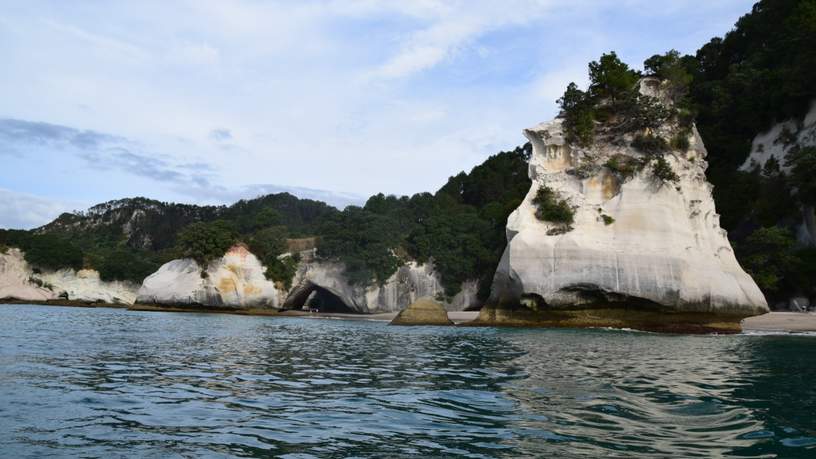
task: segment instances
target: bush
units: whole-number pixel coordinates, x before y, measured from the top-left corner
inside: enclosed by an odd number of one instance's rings
[[[606,167],[618,175],[624,180],[631,178],[643,169],[645,165],[645,161],[641,160],[641,159],[621,154],[617,154],[610,158],[605,164]]]
[[[602,218],[605,225],[608,226],[614,223],[615,221],[616,220],[612,217],[608,215],[603,214],[601,217]]]
[[[673,183],[678,182],[680,178],[673,170],[671,166],[665,158],[661,157],[657,157],[654,165],[652,170],[654,177],[666,183]]]
[[[690,144],[688,136],[688,132],[684,131],[678,133],[673,136],[671,140],[670,145],[672,149],[686,152],[690,148]]]
[[[669,150],[669,145],[664,138],[650,134],[645,135],[636,135],[631,144],[632,147],[643,153],[651,155],[657,155],[665,152]]]
[[[559,198],[556,192],[547,186],[540,186],[532,202],[537,206],[536,216],[539,220],[566,225],[571,225],[574,221],[574,211],[567,201]]]
[[[180,231],[177,242],[180,255],[186,258],[192,258],[198,262],[203,271],[211,261],[224,255],[237,241],[237,231],[231,223],[221,220],[217,220],[210,223],[193,223]]]

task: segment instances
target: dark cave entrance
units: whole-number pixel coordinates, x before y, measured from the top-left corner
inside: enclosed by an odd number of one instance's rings
[[[305,309],[323,313],[347,313],[352,314],[357,312],[350,307],[339,297],[325,288],[310,282],[307,282],[294,290],[288,297],[283,305],[284,309],[292,309],[296,310]]]

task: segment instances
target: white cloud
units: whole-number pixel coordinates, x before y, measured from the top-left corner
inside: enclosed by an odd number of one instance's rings
[[[49,199],[25,193],[21,193],[0,188],[0,228],[13,229],[29,229],[46,224],[62,213],[86,207],[87,204]]]

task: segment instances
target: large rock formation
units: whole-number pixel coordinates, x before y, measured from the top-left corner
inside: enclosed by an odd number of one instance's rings
[[[442,304],[436,302],[432,299],[428,298],[421,298],[404,309],[389,323],[392,325],[453,325],[453,323],[448,317],[447,312]]]
[[[308,304],[310,297],[314,301],[316,295],[326,305],[348,312],[367,313],[393,312],[400,311],[421,297],[440,298],[444,297],[444,289],[437,274],[431,264],[420,264],[410,262],[402,266],[381,285],[375,283],[368,285],[353,285],[348,281],[344,266],[340,263],[316,259],[312,252],[304,252],[290,291],[284,304],[284,308],[298,308]],[[462,285],[461,291],[449,301],[443,303],[446,310],[457,311],[479,307],[482,303],[476,298],[477,286],[475,282],[467,282]]]
[[[266,279],[264,273],[265,269],[256,257],[242,245],[237,245],[229,250],[223,257],[210,263],[205,272],[193,259],[178,259],[164,264],[158,271],[146,278],[138,292],[137,303],[170,306],[200,306],[234,308],[273,308],[279,306],[281,293],[272,281]]]
[[[630,146],[631,134],[615,143],[602,138],[589,148],[578,148],[565,142],[561,118],[523,131],[535,147],[528,171],[534,184],[520,207],[510,215],[507,225],[508,245],[495,275],[492,304],[525,303],[538,310],[578,309],[603,307],[645,309],[674,313],[711,313],[719,315],[747,316],[765,312],[769,309],[757,285],[739,266],[714,206],[711,186],[706,180],[706,151],[698,132],[693,128],[686,150],[675,149],[663,156],[680,179],[674,183],[664,182],[653,175],[654,160]],[[540,220],[536,215],[537,206],[533,201],[539,188],[544,186],[551,188],[574,209],[574,223],[569,227]],[[642,164],[627,177],[613,163]],[[669,139],[677,127],[668,125],[652,133]],[[640,91],[647,94],[650,88],[643,86]]]
[[[97,271],[84,269],[77,271],[65,269],[54,272],[45,272],[35,273],[25,260],[22,252],[18,249],[10,249],[6,254],[0,254],[0,299],[37,302],[54,301],[66,301],[82,303],[99,303],[121,305],[133,304],[136,298],[137,286],[129,282],[108,282],[102,281]]]
[[[56,294],[52,291],[37,284],[33,281],[33,273],[28,264],[25,260],[22,253],[19,249],[13,248],[4,253],[0,253],[0,300],[45,301],[56,298]]]

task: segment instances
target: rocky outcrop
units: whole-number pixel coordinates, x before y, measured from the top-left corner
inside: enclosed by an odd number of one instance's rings
[[[4,253],[0,253],[0,300],[43,301],[51,300],[56,298],[56,294],[52,291],[37,284],[33,280],[33,272],[25,260],[21,251],[15,248],[11,248]]]
[[[794,149],[799,148],[816,146],[816,101],[813,101],[810,111],[802,120],[789,120],[776,124],[768,130],[757,135],[752,142],[751,153],[740,168],[744,171],[750,171],[756,167],[764,168],[767,162],[773,158],[778,164],[782,172],[789,173],[791,168],[787,165],[788,156]],[[802,244],[812,246],[816,245],[816,212],[812,206],[805,206],[801,208],[802,220],[797,229],[797,239]]]
[[[77,271],[65,269],[50,273],[43,273],[36,276],[44,285],[48,285],[55,292],[59,298],[85,303],[101,303],[119,305],[131,305],[135,302],[139,286],[131,282],[117,281],[106,282],[101,280],[99,272],[89,269],[84,269]]]
[[[444,298],[444,291],[438,275],[430,264],[420,264],[410,262],[402,266],[381,285],[375,283],[365,286],[351,284],[345,274],[345,267],[340,263],[316,259],[313,252],[304,252],[290,291],[284,304],[284,308],[301,308],[315,291],[324,296],[329,295],[333,296],[347,308],[346,312],[369,313],[392,312],[400,311],[421,297]],[[445,310],[456,311],[477,308],[481,305],[476,295],[477,287],[476,282],[466,282],[459,293],[444,304]]]
[[[0,299],[37,302],[62,301],[84,303],[100,303],[118,305],[131,305],[135,300],[138,287],[130,282],[109,282],[101,281],[98,271],[85,269],[77,271],[66,269],[53,272],[35,273],[25,260],[22,252],[18,249],[10,249],[6,254],[0,254]]]
[[[156,272],[146,278],[138,292],[137,303],[170,306],[193,306],[239,308],[274,308],[280,304],[281,293],[272,281],[267,280],[264,274],[265,270],[257,258],[242,245],[237,245],[229,250],[223,257],[210,263],[204,272],[194,259],[179,259],[166,263]]]
[[[442,304],[436,302],[429,298],[421,298],[404,309],[391,321],[390,325],[453,325],[453,323],[448,317],[447,312]]]
[[[741,269],[719,220],[712,197],[712,187],[706,180],[706,150],[696,128],[688,138],[689,148],[673,150],[663,156],[678,177],[677,182],[664,182],[653,175],[650,157],[630,147],[631,135],[615,142],[599,139],[590,148],[579,148],[565,143],[561,118],[523,131],[535,147],[528,171],[533,184],[523,203],[508,218],[507,229],[508,243],[494,279],[492,304],[523,303],[540,310],[622,307],[671,313],[702,313],[719,315],[748,316],[765,312],[768,308],[764,297],[754,281]],[[539,187],[550,187],[574,209],[574,223],[569,227],[540,220],[536,215],[537,205],[533,202]],[[675,131],[674,126],[665,126],[652,133],[669,139]],[[614,164],[627,163],[642,164],[625,175]]]

